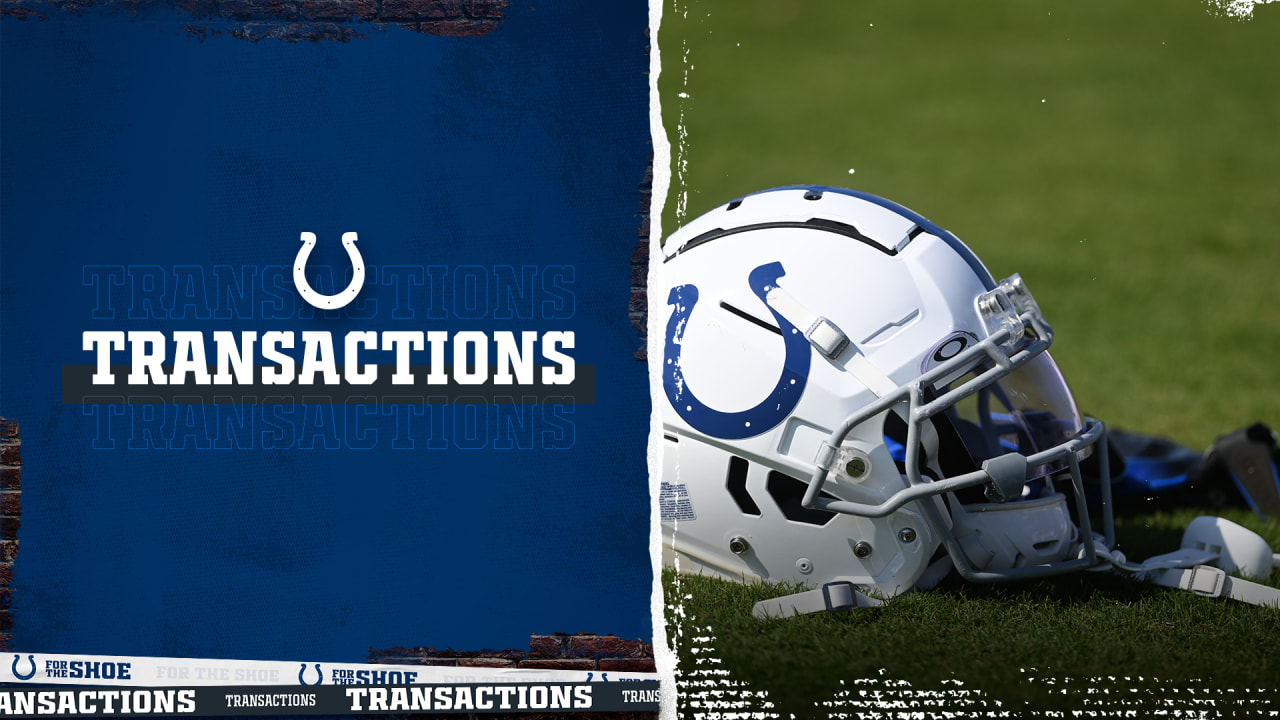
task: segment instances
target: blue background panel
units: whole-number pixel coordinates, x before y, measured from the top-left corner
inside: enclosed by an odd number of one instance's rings
[[[511,5],[497,29],[480,37],[439,37],[393,28],[347,43],[248,42],[219,34],[199,41],[182,33],[183,15],[155,7],[136,16],[98,12],[3,24],[3,214],[0,239],[0,412],[22,424],[23,510],[14,583],[14,647],[44,652],[359,661],[375,646],[525,647],[529,633],[587,631],[650,639],[646,448],[649,411],[645,366],[631,355],[640,341],[628,321],[629,275],[648,154],[645,5],[583,2]],[[540,432],[551,406],[295,406],[168,407],[165,423],[189,427],[179,449],[130,449],[162,406],[62,405],[60,366],[94,362],[80,347],[84,330],[224,330],[328,330],[337,338],[351,330],[573,330],[576,362],[597,367],[595,404],[560,407],[551,449],[496,449],[500,412],[518,412]],[[303,230],[318,233],[313,267],[349,268],[337,238],[355,230],[367,265],[570,266],[573,309],[514,320],[430,316],[420,298],[412,317],[394,313],[396,286],[369,281],[357,302],[365,317],[291,309],[276,318],[252,310],[224,320],[184,317],[95,318],[96,288],[85,283],[85,265],[200,266],[210,285],[217,265],[289,266]],[[251,448],[198,450],[198,439],[230,418],[253,425]],[[301,434],[287,449],[264,447],[262,431],[280,426]],[[374,440],[352,441],[346,427],[356,412]],[[134,304],[130,286],[111,290],[115,308]]]

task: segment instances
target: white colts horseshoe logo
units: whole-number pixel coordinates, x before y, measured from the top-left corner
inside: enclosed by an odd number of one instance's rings
[[[317,242],[315,233],[301,232],[301,240],[303,244],[296,257],[293,270],[293,281],[302,298],[312,306],[323,309],[338,309],[346,306],[358,295],[365,281],[365,268],[360,252],[356,246],[357,232],[348,232],[343,234],[342,243],[353,266],[353,274],[351,282],[342,292],[332,295],[325,295],[317,292],[310,287],[305,275],[305,270],[308,259]]]

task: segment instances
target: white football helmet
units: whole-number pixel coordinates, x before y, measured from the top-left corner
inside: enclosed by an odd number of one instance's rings
[[[790,602],[757,609],[757,614],[787,614],[868,604],[937,582],[953,567],[969,580],[988,581],[1049,575],[1092,567],[1114,543],[1106,462],[1101,462],[1102,536],[1093,533],[1079,463],[1093,451],[1106,458],[1104,425],[1082,417],[1048,350],[1053,333],[1019,275],[997,283],[973,253],[955,236],[900,205],[866,193],[828,187],[798,186],[772,189],[739,198],[694,220],[667,239],[661,272],[669,309],[662,362],[664,453],[660,500],[665,562],[682,570],[734,579],[798,583],[818,588]]]

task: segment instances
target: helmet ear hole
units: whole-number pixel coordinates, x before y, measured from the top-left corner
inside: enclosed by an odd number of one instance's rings
[[[805,508],[802,503],[808,484],[803,481],[776,471],[770,471],[767,480],[767,490],[784,516],[791,521],[820,526],[825,525],[835,518],[836,513],[817,509]],[[824,491],[819,496],[825,499],[837,500],[836,497]]]
[[[729,458],[726,482],[726,488],[743,514],[758,517],[762,514],[760,509],[750,494],[746,486],[749,464],[747,460],[736,455]]]

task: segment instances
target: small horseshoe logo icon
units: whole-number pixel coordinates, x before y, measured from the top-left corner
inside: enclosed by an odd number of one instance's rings
[[[302,663],[298,675],[298,680],[301,685],[319,685],[323,683],[323,674],[321,671],[321,667],[318,663],[314,665],[318,678],[316,683],[309,683],[305,681],[304,676],[307,667],[306,663]]]
[[[301,237],[302,246],[295,259],[293,270],[294,283],[303,299],[312,306],[322,309],[338,309],[346,306],[358,295],[365,281],[365,267],[359,250],[356,246],[357,232],[343,233],[342,242],[353,268],[352,280],[343,291],[334,295],[325,295],[317,292],[310,287],[305,275],[306,264],[318,238],[314,233],[302,232]]]
[[[28,680],[35,676],[37,669],[33,654],[28,656],[31,669],[29,673],[25,674],[19,673],[18,668],[20,659],[20,655],[15,655],[12,665],[12,671],[15,678],[23,681]]]
[[[785,356],[783,370],[774,388],[761,403],[750,409],[738,412],[724,412],[708,407],[697,398],[688,386],[681,364],[681,351],[684,334],[698,297],[698,288],[690,284],[674,287],[669,294],[668,304],[674,307],[667,326],[663,374],[663,386],[669,402],[679,415],[694,428],[711,436],[724,439],[741,439],[758,435],[778,425],[796,407],[807,383],[811,361],[811,350],[807,338],[767,303],[766,296],[786,273],[780,262],[774,262],[757,267],[749,273],[748,283],[753,292],[768,307],[781,331],[785,346]]]

